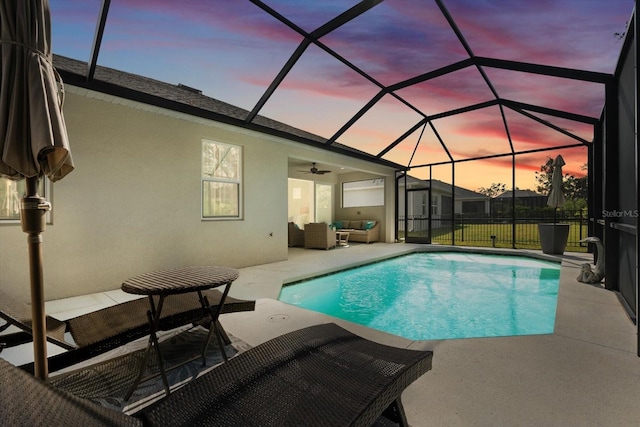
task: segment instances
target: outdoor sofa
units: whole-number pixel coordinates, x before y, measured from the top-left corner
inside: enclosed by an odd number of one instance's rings
[[[335,221],[333,224],[337,231],[344,231],[349,232],[349,242],[358,242],[367,243],[378,242],[380,239],[380,226],[379,221],[371,220],[348,220],[344,219]]]
[[[140,298],[101,309],[63,321],[50,316],[46,316],[47,337],[48,341],[70,351],[49,358],[49,370],[52,372],[126,344],[149,334],[149,321],[147,315],[149,308],[148,298]],[[0,334],[0,343],[4,347],[10,347],[32,341],[31,320],[31,308],[0,289],[0,316],[6,323],[0,327],[0,333],[12,325],[23,331],[9,334]],[[191,294],[178,294],[166,299],[162,312],[159,330],[169,330],[182,326],[198,323],[207,316],[198,298]],[[256,301],[237,299],[227,296],[221,313],[254,311]],[[223,293],[214,289],[201,292],[212,307],[218,306]],[[226,342],[228,338],[218,322],[217,327]],[[74,342],[68,342],[65,338],[65,332],[69,332]]]
[[[375,423],[408,425],[399,396],[408,386],[431,368],[433,353],[387,346],[359,337],[332,323],[309,327],[283,335],[243,352],[152,405],[131,416],[107,408],[57,389],[0,359],[0,418],[5,425],[18,426],[46,425],[52,427],[73,425],[148,426],[192,426],[196,425],[261,426],[369,426]]]

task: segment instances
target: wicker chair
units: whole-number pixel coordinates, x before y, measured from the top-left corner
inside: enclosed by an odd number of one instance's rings
[[[326,223],[310,223],[305,225],[304,236],[305,241],[304,244],[305,248],[314,248],[327,250],[336,246],[336,232]]]
[[[0,417],[4,424],[14,426],[46,425],[51,427],[73,425],[141,425],[160,426],[224,425],[229,426],[354,426],[389,425],[393,422],[402,426],[408,425],[400,399],[402,392],[414,381],[431,369],[433,353],[386,346],[357,336],[334,324],[322,324],[288,333],[241,353],[202,376],[191,381],[162,400],[131,417],[69,394],[35,378],[0,359],[0,384],[4,385],[0,398]]]
[[[50,316],[46,317],[47,333],[47,340],[70,351],[49,358],[49,370],[53,372],[140,338],[149,334],[149,322],[146,314],[149,308],[149,302],[145,297],[109,307],[63,321]],[[13,324],[24,332],[0,335],[0,342],[10,347],[31,341],[31,308],[0,290],[0,317],[7,322],[0,327],[0,332]],[[166,299],[162,314],[160,326],[163,331],[201,321],[206,316],[197,297],[192,294],[178,294]],[[221,313],[255,310],[255,301],[243,300],[227,297]],[[210,305],[217,306],[223,293],[214,289],[203,291],[203,296],[207,297]],[[69,331],[75,343],[66,342],[64,333]],[[221,325],[217,324],[224,337],[228,340]],[[32,370],[32,365],[26,365],[25,370]]]
[[[288,247],[303,247],[305,240],[305,235],[304,230],[300,229],[294,222],[288,222]]]

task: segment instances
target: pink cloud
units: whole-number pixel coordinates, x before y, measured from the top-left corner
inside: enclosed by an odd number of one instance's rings
[[[456,72],[420,83],[397,91],[398,95],[404,98],[415,106],[424,110],[428,115],[432,115],[476,104],[494,99],[493,95],[474,66]]]
[[[157,78],[184,75],[195,80],[191,85],[216,88],[208,95],[235,103],[241,92],[250,92],[255,99],[263,92],[301,41],[301,36],[247,1],[211,2],[198,0],[141,0],[133,2],[112,2],[101,59],[103,64]],[[555,0],[496,2],[469,0],[444,1],[476,55],[608,72],[612,71],[621,45],[612,33],[621,32],[633,6],[631,0]],[[322,39],[327,45],[384,84],[389,85],[456,62],[467,56],[434,2],[395,0],[384,2]],[[299,121],[320,130],[315,133],[327,133],[345,121],[378,92],[378,88],[318,48],[311,46],[284,81],[274,97],[280,106],[289,104],[289,110],[304,110],[309,117]],[[602,86],[528,74],[485,68],[499,95],[506,99],[598,117],[605,99]],[[493,99],[492,95],[474,68],[470,68],[401,90],[399,94],[429,115]],[[487,111],[467,113],[433,122],[455,155],[465,157],[494,153],[508,147],[504,128],[496,107]],[[548,147],[577,142],[506,109],[512,138],[517,149]],[[323,2],[282,2],[270,1],[269,5],[295,20],[309,30],[345,10],[345,3]],[[394,115],[358,124],[351,142],[352,146],[365,147],[360,141],[370,139],[376,149],[385,146],[410,127],[415,113],[410,111],[409,119],[401,122]],[[90,45],[100,2],[63,2],[51,0],[58,20],[69,28],[82,28]],[[581,124],[558,120],[558,125],[565,128],[579,127],[580,135],[589,140],[590,128]],[[539,168],[542,155],[523,158],[521,168]],[[64,31],[61,24],[59,40],[70,46],[79,37]],[[407,142],[396,148],[405,158],[417,139],[413,134]],[[416,155],[421,158],[435,157],[436,145]],[[377,129],[375,124],[399,121],[392,130]],[[341,109],[340,114],[329,114],[332,103]],[[510,166],[510,157],[494,164]],[[396,114],[398,110],[382,106],[381,110]],[[567,167],[576,174],[580,170],[572,164]],[[568,155],[575,164],[579,156]],[[287,109],[279,113],[286,119]]]

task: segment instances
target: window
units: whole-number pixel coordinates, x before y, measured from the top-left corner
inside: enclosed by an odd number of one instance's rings
[[[452,198],[453,197],[441,195],[441,214],[444,216],[453,214],[452,213]]]
[[[25,192],[26,180],[14,181],[0,177],[0,222],[16,223],[20,223],[20,201],[24,196]],[[42,197],[48,196],[49,192],[49,182],[45,179],[40,179],[38,185],[38,194]],[[47,214],[47,222],[50,222],[50,210]]]
[[[485,201],[462,201],[462,213],[468,214],[473,213],[484,213],[485,211]]]
[[[242,210],[242,147],[207,140],[203,140],[202,149],[202,219],[240,219]]]
[[[378,206],[384,206],[384,178],[378,178],[369,180],[346,182],[342,184],[342,199],[344,208],[353,207]]]

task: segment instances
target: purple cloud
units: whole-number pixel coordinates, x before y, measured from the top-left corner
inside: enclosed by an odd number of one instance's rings
[[[181,81],[206,90],[205,94],[250,109],[302,40],[301,36],[247,1],[142,0],[112,3],[99,63],[171,82]],[[612,73],[622,43],[613,34],[624,31],[633,6],[632,0],[541,0],[537,1],[443,0],[476,55]],[[466,58],[466,53],[433,1],[387,0],[320,40],[383,84],[390,85]],[[296,121],[317,129],[316,133],[329,134],[367,102],[379,89],[317,47],[311,46],[293,68],[268,106],[286,119],[289,108],[308,111],[309,118]],[[601,85],[485,68],[499,95],[506,99],[598,117],[604,102],[604,91]],[[397,93],[430,115],[494,98],[474,68],[470,68],[401,90]],[[470,157],[503,149],[506,139],[496,107],[488,111],[474,112],[436,121],[437,128],[456,155]],[[98,0],[51,0],[54,29],[54,52],[87,61],[100,5]],[[377,120],[362,121],[343,142],[370,150],[384,147],[412,125],[416,114],[405,107],[382,107]],[[338,0],[303,2],[295,0],[270,0],[266,3],[310,32],[354,4]],[[556,146],[572,139],[509,111],[510,129],[517,148]],[[443,155],[432,135],[428,144],[422,144],[415,158],[426,159]],[[549,118],[563,128],[577,128],[580,135],[590,140],[590,126]],[[396,147],[398,158],[405,158],[416,142],[411,140]],[[376,127],[377,123],[394,121],[394,127]],[[313,112],[312,105],[322,105],[322,113]],[[402,111],[410,111],[409,119],[402,119]]]
[[[611,0],[606,2],[595,0],[568,1],[544,0],[532,2],[461,1],[445,2],[472,48],[477,55],[597,71],[612,72],[621,44],[613,34],[624,31],[624,24],[630,15],[633,5],[628,0]]]

